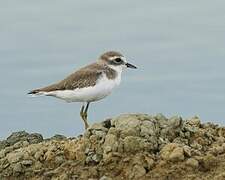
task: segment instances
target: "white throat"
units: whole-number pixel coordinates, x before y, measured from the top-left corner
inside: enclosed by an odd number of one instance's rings
[[[122,72],[126,67],[125,65],[116,66],[112,65],[108,65],[109,67],[117,72],[117,75],[121,76]]]
[[[124,68],[121,64],[121,66],[118,66],[108,65],[109,67],[117,72],[117,75],[115,79],[113,80],[116,86],[118,86],[120,84],[121,80],[121,78],[122,72]]]

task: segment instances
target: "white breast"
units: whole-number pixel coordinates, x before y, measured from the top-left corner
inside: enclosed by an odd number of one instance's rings
[[[116,78],[112,80],[107,78],[105,74],[98,80],[95,86],[94,86],[83,88],[72,90],[67,90],[57,91],[46,94],[47,95],[54,96],[58,98],[62,99],[68,102],[88,102],[97,101],[109,95],[115,87],[119,85],[121,81],[121,73],[118,73]]]

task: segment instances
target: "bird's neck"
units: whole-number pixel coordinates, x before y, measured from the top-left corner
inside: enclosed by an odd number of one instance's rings
[[[113,70],[117,73],[117,75],[121,76],[123,70],[122,66],[118,66],[108,65],[109,68]]]
[[[120,79],[122,71],[122,70],[119,69],[114,67],[115,66],[111,66],[107,65],[105,66],[105,70],[104,70],[106,75],[108,79],[115,79],[119,77]]]
[[[121,80],[122,68],[118,68],[114,66],[108,66],[108,69],[110,69],[110,72],[114,75],[113,78],[109,78],[107,75],[108,79],[109,79],[113,80],[116,86],[118,86],[120,84]]]

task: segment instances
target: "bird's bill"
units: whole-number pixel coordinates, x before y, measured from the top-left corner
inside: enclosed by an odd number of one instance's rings
[[[129,68],[136,69],[137,69],[137,67],[129,63],[124,64]]]

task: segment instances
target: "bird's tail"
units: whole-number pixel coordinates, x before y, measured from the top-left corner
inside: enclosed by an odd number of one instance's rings
[[[29,92],[27,93],[30,95],[36,96],[37,95],[49,95],[49,96],[53,94],[51,93],[59,89],[58,88],[56,85],[56,84],[55,84],[45,87],[37,89],[32,90]]]
[[[36,90],[32,90],[26,94],[30,95],[35,96],[33,97],[40,95],[45,95],[45,92],[43,91],[40,90],[42,89],[34,89]]]
[[[31,91],[26,94],[28,94],[32,95],[40,93],[39,92],[39,90],[37,89],[33,90],[31,90]]]

